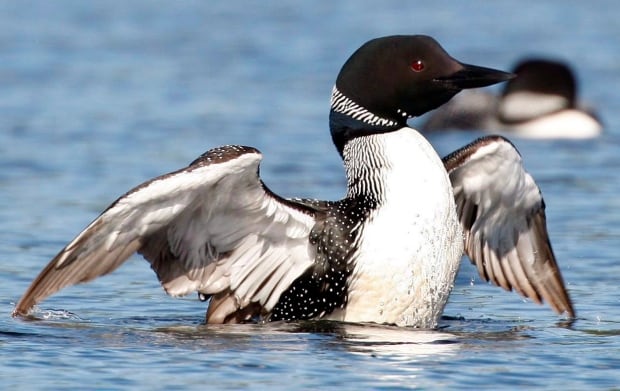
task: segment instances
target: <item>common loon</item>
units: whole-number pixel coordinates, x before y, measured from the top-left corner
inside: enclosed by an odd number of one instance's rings
[[[343,160],[347,178],[347,197],[338,201],[282,198],[268,189],[258,176],[261,152],[248,146],[225,146],[209,150],[185,168],[155,178],[138,186],[119,198],[52,259],[19,300],[13,315],[26,316],[35,304],[67,285],[85,282],[113,271],[137,251],[148,260],[168,295],[178,296],[196,292],[202,300],[209,300],[206,318],[208,323],[310,319],[326,319],[350,322],[369,322],[428,328],[436,327],[451,290],[464,250],[476,265],[481,276],[506,289],[513,289],[536,302],[547,301],[557,313],[575,314],[547,237],[543,198],[532,177],[524,171],[519,154],[509,141],[501,137],[483,137],[442,159],[419,132],[407,126],[406,120],[443,104],[461,90],[489,85],[512,78],[512,74],[457,62],[432,37],[415,35],[377,38],[364,44],[346,61],[337,78],[331,100],[330,123],[332,140]]]
[[[603,131],[603,126],[598,117],[591,109],[581,106],[577,98],[577,84],[571,68],[565,63],[553,60],[538,58],[527,58],[518,63],[512,72],[519,76],[507,82],[501,96],[479,91],[470,91],[459,96],[437,110],[429,114],[429,118],[421,125],[422,132],[452,129],[471,130],[482,130],[494,133],[501,132],[524,138],[550,138],[581,139],[597,137]]]

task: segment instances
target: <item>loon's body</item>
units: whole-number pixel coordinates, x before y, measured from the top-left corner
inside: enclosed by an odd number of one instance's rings
[[[338,201],[284,199],[271,192],[257,176],[262,154],[252,147],[224,146],[208,151],[185,168],[148,181],[119,198],[70,243],[41,272],[16,306],[14,315],[26,315],[36,303],[65,286],[90,280],[118,268],[134,251],[143,255],[150,263],[167,293],[177,296],[195,292],[209,301],[206,319],[209,323],[311,319],[330,319],[351,322],[371,322],[420,327],[435,327],[449,296],[463,251],[469,255],[483,277],[506,289],[514,289],[537,302],[548,301],[555,311],[575,316],[547,237],[543,202],[535,182],[523,169],[519,154],[507,140],[497,137],[479,139],[442,160],[418,131],[408,127],[405,121],[443,104],[462,89],[479,87],[509,79],[511,74],[460,63],[449,56],[432,38],[424,36],[393,36],[371,40],[356,51],[341,69],[331,98],[330,125],[332,139],[343,160],[347,178],[347,197]]]
[[[354,265],[348,287],[348,300],[346,308],[334,312],[328,318],[350,322],[363,322],[373,318],[375,322],[424,327],[434,327],[442,312],[453,284],[463,251],[462,231],[458,220],[450,181],[442,162],[428,142],[414,129],[405,127],[396,131],[354,139],[345,146],[344,154],[350,186],[348,197],[364,193],[372,184],[377,182],[378,206],[369,212],[368,217],[361,227],[361,233]],[[351,178],[363,176],[366,169],[370,174],[367,184],[351,182]],[[360,155],[372,150],[373,158],[359,159]]]
[[[497,96],[493,94],[479,91],[469,91],[457,97],[429,115],[428,119],[421,125],[421,131],[426,132],[452,129],[457,130],[482,130],[495,133],[500,132],[520,137],[544,139],[553,138],[580,139],[596,137],[603,131],[602,123],[592,111],[580,105],[577,100],[577,84],[572,71],[567,65],[556,61],[537,59],[528,59],[519,63],[513,71],[518,77],[508,82],[501,95]]]

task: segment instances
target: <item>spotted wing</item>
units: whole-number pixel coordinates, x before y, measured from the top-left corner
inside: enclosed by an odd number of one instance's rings
[[[307,238],[314,224],[313,209],[305,205],[281,199],[265,188],[258,176],[258,168],[262,155],[252,147],[228,146],[208,151],[186,168],[153,179],[135,188],[117,200],[72,241],[52,260],[32,283],[15,308],[14,315],[25,315],[38,302],[66,286],[88,281],[113,271],[135,252],[141,253],[150,263],[167,293],[176,296],[196,291],[213,297],[208,314],[208,321],[216,323],[238,321],[267,312],[275,305],[281,293],[312,264],[313,254]]]
[[[481,278],[507,290],[515,289],[518,293],[539,303],[546,300],[557,313],[564,313],[573,318],[575,314],[549,241],[546,225],[545,206],[540,190],[532,178],[523,168],[520,154],[508,140],[499,136],[487,136],[479,139],[442,159],[452,182],[457,209],[465,236],[465,251],[477,268]]]

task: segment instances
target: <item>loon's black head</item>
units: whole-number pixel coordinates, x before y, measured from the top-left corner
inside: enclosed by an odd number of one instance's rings
[[[519,91],[534,91],[542,94],[557,95],[565,97],[569,103],[573,104],[576,100],[577,90],[577,85],[574,74],[570,67],[564,62],[546,59],[531,58],[523,60],[516,65],[513,72],[517,77],[506,85],[502,95],[507,95]]]
[[[332,100],[332,111],[330,117],[330,125],[334,142],[340,152],[345,141],[358,135],[394,130],[406,125],[407,118],[418,116],[438,107],[446,102],[463,89],[487,86],[513,78],[512,74],[492,69],[464,64],[454,59],[431,37],[420,35],[411,36],[391,36],[374,39],[361,46],[345,63],[338,76]]]
[[[533,58],[524,60],[517,64],[513,71],[518,76],[505,85],[498,109],[498,115],[501,121],[507,123],[517,123],[530,120],[565,109],[574,108],[577,104],[577,84],[573,72],[569,66],[563,62],[544,59]]]

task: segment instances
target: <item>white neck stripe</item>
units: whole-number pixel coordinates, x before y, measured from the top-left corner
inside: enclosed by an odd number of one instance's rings
[[[331,102],[331,109],[336,112],[344,114],[352,118],[363,122],[370,125],[387,126],[397,126],[398,122],[378,116],[356,103],[352,100],[344,95],[334,86],[332,91]],[[407,118],[406,112],[400,110],[400,114]]]

